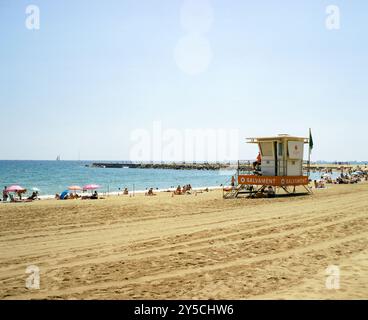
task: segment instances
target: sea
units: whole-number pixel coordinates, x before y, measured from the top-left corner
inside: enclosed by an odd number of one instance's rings
[[[33,188],[38,188],[40,196],[53,196],[66,190],[68,186],[77,185],[82,187],[87,184],[97,184],[101,186],[98,192],[107,193],[119,193],[126,187],[130,191],[142,192],[150,188],[161,190],[175,188],[179,185],[191,184],[192,188],[208,187],[212,188],[230,184],[231,176],[235,174],[235,170],[222,170],[218,171],[210,170],[190,170],[156,169],[114,168],[101,168],[91,167],[92,161],[26,161],[0,160],[0,187],[2,190],[4,186],[19,185],[31,192]],[[310,179],[319,179],[321,174],[317,172],[311,174]]]

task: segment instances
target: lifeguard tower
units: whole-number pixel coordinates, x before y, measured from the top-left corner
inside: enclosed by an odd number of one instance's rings
[[[272,137],[267,137],[247,138],[247,143],[257,144],[259,149],[261,159],[260,163],[256,161],[252,163],[248,161],[248,166],[240,166],[238,162],[237,179],[237,186],[234,186],[224,192],[224,198],[233,198],[244,194],[250,197],[260,197],[272,190],[275,194],[282,189],[287,194],[297,194],[296,187],[302,187],[305,195],[312,192],[308,187],[309,180],[308,176],[303,174],[303,166],[304,144],[309,144],[309,138],[291,136],[287,134],[280,134]]]

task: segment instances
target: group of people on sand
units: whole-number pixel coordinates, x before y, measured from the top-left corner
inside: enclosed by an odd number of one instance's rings
[[[313,183],[315,189],[320,189],[325,188],[325,180],[314,180]]]
[[[150,188],[149,189],[145,194],[147,196],[155,196],[157,195],[153,192],[153,188],[152,187]]]
[[[358,171],[360,173],[354,172],[353,172],[350,168],[346,174],[342,170],[340,174],[336,179],[332,179],[331,176],[327,175],[321,176],[323,177],[319,180],[313,180],[313,184],[316,189],[321,189],[326,187],[326,184],[352,184],[357,183],[363,180],[368,181],[368,172]]]
[[[177,187],[173,192],[172,194],[173,196],[176,195],[191,194],[192,186],[189,184],[188,184],[181,187],[179,184]],[[153,192],[153,188],[149,188],[147,192],[144,194],[147,196],[154,196],[157,195]]]
[[[14,196],[12,193],[12,192],[7,191],[7,186],[5,186],[2,192],[2,199],[0,199],[1,202],[1,200],[4,202],[28,202],[39,199],[38,195],[39,197],[38,191],[33,191],[31,195],[25,198],[24,199],[24,194],[28,191],[25,189],[14,192]]]
[[[76,193],[70,193],[63,196],[62,196],[58,194],[55,195],[55,199],[59,200],[78,199],[82,197]]]
[[[80,195],[76,193],[69,193],[63,194],[65,193],[60,194],[56,194],[55,197],[56,200],[66,200],[79,199],[83,200],[92,199],[99,199],[99,197],[97,192],[96,190],[91,194],[93,195]]]
[[[251,198],[273,198],[277,195],[276,194],[274,187],[270,186],[268,186],[268,187],[264,189],[259,192],[253,193],[251,194]],[[249,191],[253,191],[253,186],[249,185],[248,188]]]
[[[123,193],[121,194],[125,195],[129,195],[129,191],[127,187],[124,187],[123,189]],[[120,194],[121,190],[121,188],[118,188],[118,196]]]
[[[178,186],[174,192],[173,191],[173,195],[180,195],[187,194],[191,194],[192,187],[191,184],[187,184],[182,187],[179,184]]]
[[[357,177],[353,176],[339,176],[341,177],[337,177],[334,183],[337,184],[351,184],[360,182],[362,180],[358,175]],[[368,174],[367,176],[366,174],[365,179],[367,181]]]

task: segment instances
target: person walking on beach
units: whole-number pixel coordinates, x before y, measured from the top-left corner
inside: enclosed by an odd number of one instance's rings
[[[7,187],[6,185],[3,190],[3,200],[4,202],[7,201],[8,197],[8,192],[6,191]]]

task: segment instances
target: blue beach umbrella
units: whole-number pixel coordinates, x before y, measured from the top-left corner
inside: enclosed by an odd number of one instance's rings
[[[64,199],[67,194],[68,196],[68,190],[65,190],[61,193],[60,198],[62,201]]]

